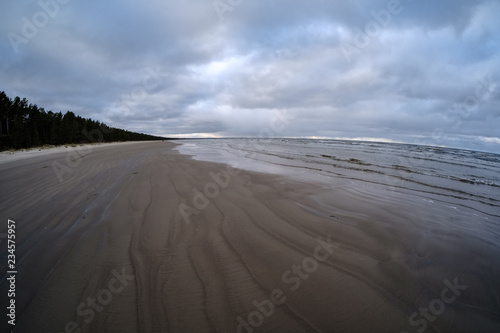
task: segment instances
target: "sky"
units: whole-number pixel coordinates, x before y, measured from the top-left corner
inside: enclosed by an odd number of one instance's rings
[[[82,117],[96,119],[114,127],[167,137],[263,137],[332,138],[389,141],[456,147],[500,153],[500,1],[464,0],[369,0],[347,1],[303,0],[179,0],[172,1],[93,0],[1,0],[0,5],[0,88],[10,97],[26,97],[29,102],[55,112],[71,110]]]

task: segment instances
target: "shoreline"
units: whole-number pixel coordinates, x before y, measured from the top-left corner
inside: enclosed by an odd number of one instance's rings
[[[425,321],[430,330],[465,332],[476,330],[479,322],[486,333],[500,326],[495,314],[497,289],[493,284],[500,268],[492,266],[499,247],[468,236],[467,232],[445,224],[447,216],[440,210],[424,209],[423,203],[394,198],[374,197],[346,183],[337,185],[313,183],[284,176],[233,169],[224,164],[197,161],[176,151],[173,142],[143,142],[101,147],[82,157],[61,182],[50,168],[52,162],[65,163],[65,152],[0,165],[2,219],[15,219],[18,261],[17,331],[64,331],[66,327],[80,328],[84,332],[214,332],[275,331],[279,332],[342,331],[400,332],[416,329],[408,320],[415,311],[439,298],[446,281],[466,286],[434,321]],[[4,278],[0,283],[0,294],[7,294],[7,284]]]
[[[83,148],[93,148],[115,146],[126,144],[140,143],[145,141],[128,141],[124,142],[102,142],[88,143],[74,144],[52,145],[46,145],[42,146],[23,149],[0,151],[0,164],[12,162],[21,160],[26,159],[31,157],[48,156],[52,154],[67,152],[72,152],[77,151]],[[156,142],[155,140],[150,142]]]

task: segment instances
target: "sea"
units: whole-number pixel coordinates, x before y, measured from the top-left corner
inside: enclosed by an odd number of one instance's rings
[[[409,144],[317,139],[191,139],[175,141],[180,144],[177,150],[198,160],[225,163],[239,169],[257,172],[279,174],[297,179],[354,186],[374,196],[385,196],[396,195],[411,200],[424,201],[431,205],[440,205],[444,208],[469,217],[471,221],[486,221],[496,238],[500,240],[500,155],[492,153],[442,147]]]

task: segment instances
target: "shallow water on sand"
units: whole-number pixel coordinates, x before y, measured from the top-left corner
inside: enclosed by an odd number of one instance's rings
[[[454,210],[462,210],[466,213],[491,221],[500,221],[500,155],[490,153],[446,148],[403,144],[326,140],[284,139],[201,139],[199,140],[181,140],[182,145],[176,149],[183,153],[193,155],[195,159],[217,162],[224,162],[240,168],[259,172],[285,174],[297,177],[312,177],[321,182],[344,180],[355,182],[357,186],[374,189],[383,193],[387,191],[407,194],[431,204],[440,203]]]
[[[177,150],[199,160],[227,163],[238,169],[285,175],[294,179],[311,181],[322,185],[317,191],[307,195],[315,209],[309,211],[317,215],[332,218],[332,223],[343,223],[379,242],[385,238],[379,246],[385,247],[385,256],[394,249],[391,259],[380,265],[386,284],[391,278],[395,262],[402,260],[408,271],[404,274],[392,276],[395,285],[404,290],[403,284],[413,287],[412,305],[403,310],[408,313],[408,329],[423,331],[438,331],[458,325],[454,331],[495,331],[500,321],[500,289],[497,282],[500,277],[500,155],[483,152],[417,145],[329,140],[275,139],[201,139],[197,140],[181,140]],[[451,284],[460,282],[470,291],[459,293],[461,299],[445,307],[453,309],[439,319],[443,326],[435,324],[436,316],[417,313],[431,304],[436,307],[442,303],[437,296]],[[431,308],[432,313],[441,315],[441,309]],[[462,325],[456,322],[462,316]],[[353,248],[361,245],[352,243]],[[397,303],[402,300],[391,299]]]

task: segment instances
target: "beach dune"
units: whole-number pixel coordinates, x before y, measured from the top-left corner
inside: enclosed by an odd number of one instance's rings
[[[224,164],[196,161],[174,150],[175,144],[168,142],[150,142],[86,148],[77,153],[62,152],[0,164],[1,202],[2,221],[14,220],[16,224],[17,291],[15,332],[395,332],[414,332],[425,327],[424,332],[495,332],[500,327],[497,279],[500,265],[493,266],[497,244],[484,245],[480,239],[463,241],[465,233],[435,222],[443,218],[443,211],[424,209],[423,202],[406,202],[393,195],[374,197],[345,182],[324,184],[231,168]],[[9,289],[3,252],[0,290],[3,299]],[[0,324],[1,332],[7,332],[8,327],[4,316]],[[427,309],[428,316],[421,314],[420,308]]]

